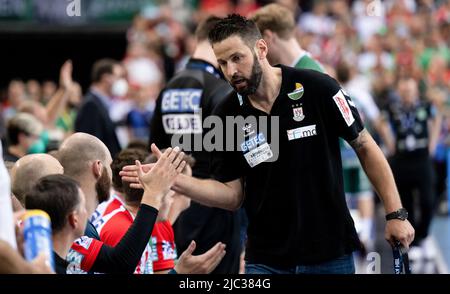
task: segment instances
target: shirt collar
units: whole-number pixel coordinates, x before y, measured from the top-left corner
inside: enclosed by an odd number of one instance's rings
[[[295,59],[293,63],[289,66],[293,67],[296,67],[297,63],[306,55],[307,55],[307,52],[303,50],[302,52],[297,59]]]
[[[186,66],[187,69],[198,69],[203,70],[212,74],[217,78],[223,78],[223,76],[219,69],[218,70],[215,66],[208,62],[204,60],[194,58],[190,58]]]
[[[113,103],[110,97],[107,96],[102,94],[101,92],[92,87],[90,88],[90,92],[99,98],[100,100],[108,110],[111,108]]]

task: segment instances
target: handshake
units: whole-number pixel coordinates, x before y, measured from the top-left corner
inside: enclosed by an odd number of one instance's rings
[[[130,187],[144,189],[144,192],[141,203],[157,208],[162,215],[163,213],[163,203],[169,191],[174,184],[177,176],[188,166],[184,159],[185,154],[178,147],[168,148],[162,153],[154,143],[151,147],[152,153],[157,157],[157,162],[149,164],[142,164],[138,161],[133,165],[125,166],[120,173],[123,181],[130,182]],[[209,273],[214,270],[226,254],[225,248],[225,244],[218,242],[214,246],[204,253],[199,255],[193,255],[196,245],[195,241],[191,241],[190,245],[181,255],[174,269],[178,274],[202,274]]]
[[[125,181],[131,182],[130,186],[134,188],[144,188],[144,193],[142,203],[152,206],[158,209],[160,209],[163,199],[174,183],[178,174],[182,172],[186,165],[186,161],[183,160],[185,154],[181,151],[179,147],[171,148],[167,148],[163,153],[155,146],[157,145],[152,144],[152,151],[158,159],[156,163],[143,165],[136,159],[136,165],[124,167],[132,171],[127,172],[128,177],[132,180],[121,178]],[[121,171],[121,175],[125,172]]]

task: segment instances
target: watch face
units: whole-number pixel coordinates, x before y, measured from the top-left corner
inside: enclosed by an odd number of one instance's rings
[[[398,210],[395,214],[396,214],[395,218],[402,220],[406,220],[408,216],[408,213],[406,209],[402,208]]]
[[[407,219],[408,215],[408,213],[406,209],[402,209],[398,212],[400,212],[400,218],[403,220]]]

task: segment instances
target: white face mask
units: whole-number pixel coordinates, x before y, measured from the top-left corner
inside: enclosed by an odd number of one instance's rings
[[[127,94],[128,90],[128,84],[126,80],[124,79],[117,79],[113,84],[111,90],[112,95],[115,97],[123,97]]]

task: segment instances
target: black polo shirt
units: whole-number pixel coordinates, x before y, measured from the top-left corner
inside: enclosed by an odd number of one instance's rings
[[[412,163],[417,162],[418,159],[428,159],[429,153],[428,149],[429,141],[428,125],[429,119],[433,118],[434,116],[430,103],[418,102],[409,108],[399,103],[393,103],[384,113],[388,118],[391,124],[396,140],[396,150],[394,158],[409,161]]]
[[[179,141],[186,145],[181,146],[184,152],[191,154],[195,157],[196,161],[193,171],[193,176],[201,178],[210,178],[210,172],[209,165],[210,157],[209,153],[203,150],[202,142],[204,130],[203,125],[203,119],[210,115],[219,102],[223,100],[225,96],[231,92],[231,88],[227,82],[220,78],[218,70],[211,64],[205,61],[191,58],[186,66],[186,68],[178,73],[174,78],[169,81],[164,89],[160,93],[157,99],[154,114],[150,126],[150,132],[149,145],[154,143],[161,148],[173,147],[179,144],[172,144],[172,135],[177,134],[184,135]],[[189,142],[184,142],[185,138]]]
[[[253,107],[247,98],[232,92],[214,113],[221,117],[228,135],[231,130],[225,123],[226,116],[258,117],[257,125],[247,123],[234,129],[243,128],[243,136],[237,137],[238,151],[214,152],[212,165],[216,179],[223,182],[244,178],[245,199],[244,203],[249,219],[246,259],[251,263],[261,263],[277,267],[287,267],[303,264],[317,263],[333,259],[355,250],[359,244],[353,221],[346,205],[343,184],[342,168],[338,138],[341,137],[349,142],[355,139],[364,128],[357,110],[351,100],[342,90],[336,81],[327,75],[311,70],[300,70],[280,65],[282,72],[282,82],[280,92],[274,103],[270,115]],[[259,118],[266,118],[269,124],[266,128],[262,127]],[[279,116],[279,126],[271,122],[271,118]],[[277,133],[279,138],[279,153],[275,144]],[[228,140],[224,136],[225,148]]]
[[[193,176],[200,178],[210,178],[210,153],[203,149],[202,143],[206,128],[203,128],[203,120],[212,114],[213,109],[233,90],[229,84],[221,78],[220,72],[211,64],[203,60],[191,58],[184,69],[168,82],[166,86],[161,92],[156,102],[155,112],[151,124],[151,135],[149,142],[154,143],[161,148],[173,147],[179,144],[172,144],[172,135],[177,134],[184,134],[182,149],[187,153],[191,153],[196,160],[193,170]],[[241,251],[239,230],[240,218],[238,213],[218,208],[208,207],[193,201],[188,209],[182,212],[174,224],[175,239],[178,252],[184,252],[188,247],[193,239],[198,243],[193,255],[203,254],[219,241],[226,244],[226,255],[212,273],[222,274],[229,273],[238,273],[239,267],[239,258]]]

